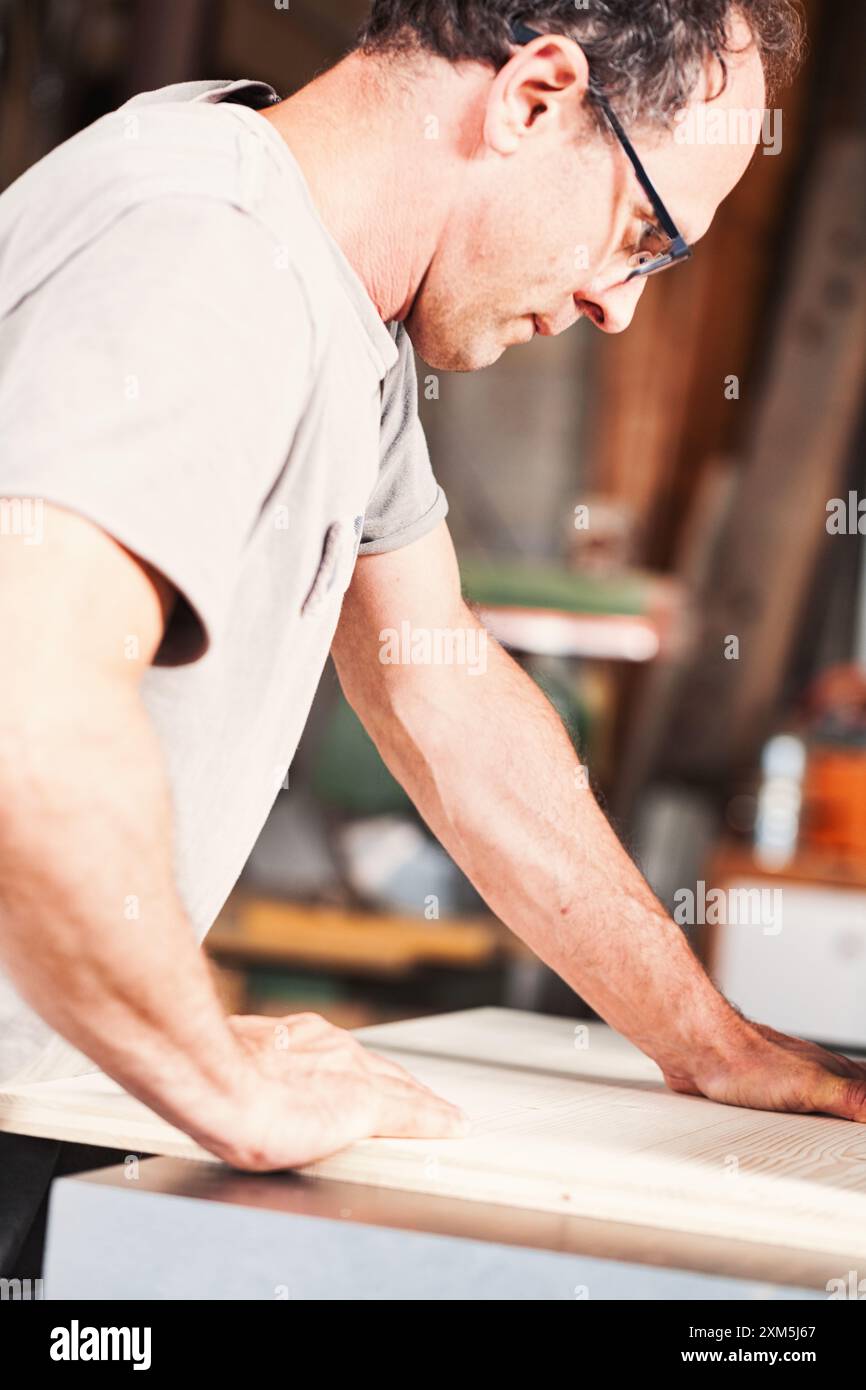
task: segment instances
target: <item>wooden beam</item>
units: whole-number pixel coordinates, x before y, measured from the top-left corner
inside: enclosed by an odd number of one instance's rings
[[[752,760],[767,731],[826,530],[828,499],[839,494],[846,476],[849,450],[858,423],[866,364],[866,135],[858,131],[829,136],[816,162],[803,214],[798,220],[797,250],[791,269],[789,294],[776,332],[766,389],[735,501],[718,544],[702,603],[704,618],[701,639],[670,721],[666,768],[690,775],[709,776]],[[739,639],[739,659],[725,659],[726,637]]]

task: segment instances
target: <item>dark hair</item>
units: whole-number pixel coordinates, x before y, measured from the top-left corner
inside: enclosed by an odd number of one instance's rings
[[[588,58],[592,91],[604,91],[624,121],[669,124],[675,112],[685,105],[707,57],[716,59],[722,76],[716,96],[726,82],[726,56],[731,53],[728,24],[736,13],[746,20],[761,56],[769,92],[794,75],[802,54],[804,31],[798,0],[583,0],[537,0],[533,5],[510,0],[373,0],[371,13],[357,40],[364,53],[408,54],[427,51],[452,61],[478,61],[499,69],[513,55],[510,27],[517,20],[541,31],[560,34],[580,42]]]

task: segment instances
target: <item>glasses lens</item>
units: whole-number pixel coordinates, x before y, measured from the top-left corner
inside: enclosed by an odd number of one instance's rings
[[[642,263],[631,264],[638,261],[638,257],[633,257],[630,263],[632,267],[628,276],[627,280],[640,276],[642,277],[659,273],[667,270],[688,259],[691,255],[691,248],[684,247],[656,256],[644,257]]]
[[[642,251],[629,256],[628,263],[629,270],[633,273],[638,273],[644,275],[654,273],[654,270],[663,268],[669,258],[668,253],[654,255],[648,252]]]

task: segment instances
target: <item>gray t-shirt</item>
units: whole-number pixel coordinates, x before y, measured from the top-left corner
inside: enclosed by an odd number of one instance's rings
[[[402,326],[383,324],[363,285],[318,216],[299,167],[283,140],[257,110],[278,98],[265,83],[191,83],[136,98],[53,151],[0,197],[0,499],[32,499],[18,513],[31,521],[31,535],[3,534],[0,544],[38,542],[39,505],[54,503],[87,517],[170,579],[181,598],[142,692],[162,745],[174,799],[176,884],[198,937],[204,937],[244,865],[295,752],[330,646],[357,554],[395,549],[424,535],[444,517],[448,505],[434,478],[417,412],[417,387],[411,346]],[[28,1008],[0,973],[0,1078],[58,1076],[83,1069],[81,1059]]]

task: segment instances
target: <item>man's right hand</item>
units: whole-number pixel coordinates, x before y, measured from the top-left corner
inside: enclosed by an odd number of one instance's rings
[[[234,1166],[250,1171],[267,1171],[305,1165],[327,1156],[357,1140],[374,1136],[437,1138],[459,1137],[467,1127],[459,1109],[436,1095],[397,1064],[368,1051],[347,1032],[333,1026],[314,1013],[282,1017],[234,1016],[227,1021],[252,1066],[249,1089],[238,1107],[232,1133],[224,1142],[209,1140],[208,1148]]]
[[[0,964],[30,1007],[134,1096],[211,1151],[240,1167],[263,1171],[312,1162],[363,1136],[379,1135],[435,1137],[461,1133],[457,1112],[393,1064],[369,1055],[352,1037],[312,1017],[227,1021],[176,886],[171,793],[158,738],[144,705],[139,686],[160,645],[173,595],[168,583],[85,518],[45,504],[43,546],[0,545],[0,620],[6,665],[16,678],[0,683]],[[138,914],[130,921],[123,908],[134,892]],[[134,659],[128,659],[129,634],[135,634]]]

